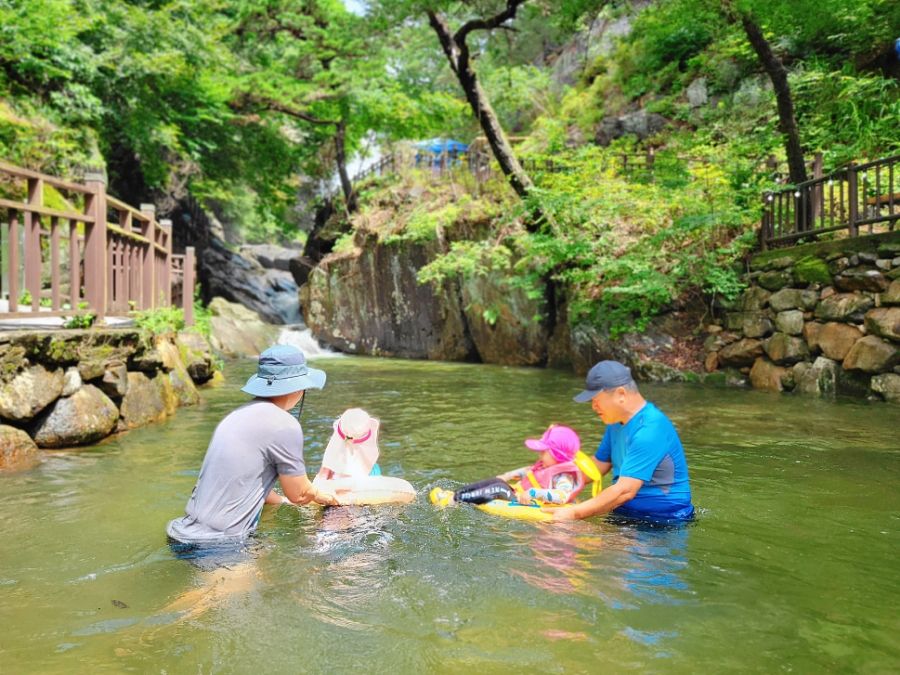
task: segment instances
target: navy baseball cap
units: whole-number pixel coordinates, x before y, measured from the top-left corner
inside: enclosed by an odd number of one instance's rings
[[[591,368],[586,377],[586,389],[574,397],[575,402],[588,402],[601,391],[627,385],[634,381],[630,369],[618,361],[604,360],[596,364]]]

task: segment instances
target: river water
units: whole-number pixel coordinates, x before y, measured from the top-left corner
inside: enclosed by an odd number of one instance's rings
[[[53,454],[35,471],[0,477],[0,672],[285,673],[311,672],[506,672],[523,668],[548,672],[896,672],[900,662],[898,534],[900,530],[900,410],[864,401],[827,402],[792,396],[690,386],[645,386],[644,393],[672,417],[685,440],[699,519],[689,527],[672,530],[635,529],[595,519],[557,528],[495,518],[466,506],[437,511],[426,499],[431,486],[454,486],[524,464],[533,456],[521,444],[551,422],[571,424],[591,446],[602,434],[589,406],[570,402],[581,380],[558,371],[346,357],[317,361],[329,374],[328,387],[311,395],[304,413],[308,463],[316,470],[332,419],[348,406],[361,406],[382,419],[382,469],[411,481],[420,493],[414,504],[394,507],[328,509],[282,507],[263,514],[253,555],[212,573],[173,557],[163,537],[166,521],[182,513],[216,421],[245,398],[238,389],[253,363],[228,364],[228,385],[204,393],[204,402],[159,425],[140,429],[78,452]]]

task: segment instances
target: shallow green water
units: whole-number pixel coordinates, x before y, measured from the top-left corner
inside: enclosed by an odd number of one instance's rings
[[[362,406],[383,420],[382,464],[385,474],[404,476],[420,490],[416,503],[400,507],[332,509],[326,512],[286,507],[264,513],[255,558],[245,566],[247,585],[236,592],[207,595],[206,610],[189,616],[166,609],[169,602],[202,586],[206,578],[186,561],[174,559],[165,543],[164,525],[182,512],[214,424],[244,397],[237,388],[253,365],[233,364],[227,387],[205,393],[202,406],[182,410],[166,424],[141,429],[78,453],[54,454],[35,471],[0,478],[0,518],[4,535],[0,556],[0,672],[266,672],[504,672],[524,668],[549,672],[895,671],[900,663],[899,631],[900,411],[882,404],[843,402],[685,386],[645,386],[644,392],[674,419],[686,444],[699,520],[685,530],[641,531],[596,520],[556,529],[497,519],[467,507],[438,511],[427,503],[428,489],[477,479],[529,461],[521,440],[554,421],[573,425],[592,446],[602,429],[588,406],[569,402],[580,381],[567,372],[345,358],[318,362],[330,375],[326,391],[312,394],[304,414],[308,462],[316,470],[332,418],[349,406]]]

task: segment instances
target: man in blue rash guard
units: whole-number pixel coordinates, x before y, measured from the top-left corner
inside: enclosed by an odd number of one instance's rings
[[[594,458],[603,475],[612,470],[613,484],[596,496],[573,507],[550,509],[555,521],[578,519],[611,512],[616,515],[662,523],[676,523],[690,520],[694,515],[686,460],[682,445],[674,425],[655,405],[645,400],[638,390],[629,368],[616,361],[601,361],[590,370],[586,378],[586,389],[573,399],[578,402],[591,401],[593,409],[607,426]]]

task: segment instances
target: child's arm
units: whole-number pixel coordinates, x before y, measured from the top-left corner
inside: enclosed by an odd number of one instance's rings
[[[571,493],[575,486],[575,482],[570,474],[565,473],[557,475],[553,479],[551,489],[531,487],[517,493],[517,502],[525,504],[529,504],[536,500],[546,503],[559,504],[565,504],[570,500]]]
[[[332,470],[323,466],[319,471],[315,477],[314,480],[320,479],[324,480],[332,478],[334,474]]]
[[[511,470],[497,476],[500,479],[505,481],[520,480],[526,475],[531,466],[531,465]]]

